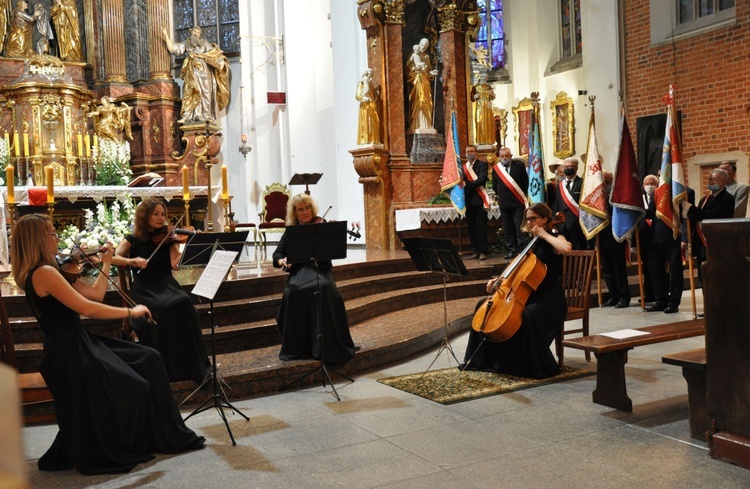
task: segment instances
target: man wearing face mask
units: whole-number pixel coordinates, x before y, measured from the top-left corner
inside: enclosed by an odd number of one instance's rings
[[[468,259],[476,259],[485,260],[488,251],[486,231],[488,218],[489,200],[485,187],[488,176],[488,162],[477,159],[477,148],[473,144],[466,147],[466,162],[463,166],[462,171],[463,183],[465,191],[466,215],[471,245],[473,253]]]
[[[680,202],[682,218],[689,218],[695,225],[696,232],[693,237],[693,254],[696,258],[696,265],[698,269],[698,275],[702,284],[702,274],[701,265],[706,259],[706,241],[701,229],[701,221],[708,219],[718,219],[733,218],[735,206],[735,199],[726,189],[726,184],[729,178],[727,172],[718,168],[711,171],[708,182],[708,193],[702,198],[697,207],[685,201]]]
[[[502,224],[507,252],[504,258],[509,259],[517,255],[524,248],[526,240],[521,228],[527,202],[526,195],[528,188],[528,175],[523,161],[512,159],[512,154],[510,148],[504,147],[498,151],[499,162],[493,166],[493,172],[492,176],[493,188],[498,197],[498,202],[501,214]]]
[[[554,213],[563,212],[565,216],[565,222],[561,232],[572,245],[574,250],[583,250],[587,249],[587,241],[580,225],[579,219],[580,213],[579,204],[583,180],[577,173],[579,162],[577,158],[573,157],[569,157],[563,161],[564,173],[564,179],[556,184],[555,191],[555,200],[553,209]]]

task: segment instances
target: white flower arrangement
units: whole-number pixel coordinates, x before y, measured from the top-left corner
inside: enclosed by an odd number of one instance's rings
[[[96,213],[90,209],[84,210],[84,230],[79,230],[77,226],[70,224],[60,232],[59,248],[61,253],[71,253],[76,244],[85,249],[97,248],[108,242],[113,243],[116,247],[124,237],[132,232],[131,225],[135,215],[135,204],[131,193],[126,193],[118,197],[120,201],[116,200],[109,206],[102,202],[96,205]]]
[[[9,162],[10,154],[9,148],[4,139],[0,139],[0,185],[5,185],[5,181],[4,178],[6,173],[5,171]]]
[[[128,141],[119,142],[106,138],[102,138],[98,147],[98,153],[93,156],[97,162],[96,175],[96,181],[97,185],[127,185],[132,176],[132,171],[130,167],[130,145]]]

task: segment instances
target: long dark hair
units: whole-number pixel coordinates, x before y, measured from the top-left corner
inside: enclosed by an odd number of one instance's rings
[[[135,224],[133,234],[134,237],[139,240],[144,241],[148,239],[148,235],[154,230],[150,228],[148,221],[156,206],[163,206],[168,223],[167,207],[161,200],[154,198],[149,198],[142,201],[137,207],[135,213]]]

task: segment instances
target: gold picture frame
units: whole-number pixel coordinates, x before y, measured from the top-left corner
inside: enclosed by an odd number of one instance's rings
[[[520,101],[518,106],[511,108],[514,116],[516,138],[518,145],[518,156],[523,158],[529,156],[528,137],[529,127],[532,122],[533,101],[529,98],[525,98]]]
[[[563,159],[569,157],[575,154],[575,130],[574,107],[573,100],[562,90],[550,104],[553,118],[553,140],[554,148],[553,153],[556,158]]]

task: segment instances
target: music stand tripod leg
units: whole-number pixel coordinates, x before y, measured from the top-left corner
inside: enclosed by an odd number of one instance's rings
[[[429,371],[440,356],[440,355],[445,349],[450,355],[448,356],[449,368],[450,366],[450,357],[451,355],[459,366],[460,364],[450,343],[449,338],[449,327],[447,317],[447,273],[443,270],[443,290],[444,300],[443,304],[444,320],[444,334],[441,346],[432,362],[425,371],[423,375]]]
[[[236,446],[236,442],[224,411],[225,407],[230,409],[237,413],[247,421],[249,421],[248,417],[238,409],[228,402],[221,388],[216,358],[214,307],[214,303],[211,299],[210,304],[211,329],[212,364],[211,373],[211,381],[213,385],[213,395],[207,399],[197,408],[183,419],[186,421],[191,417],[213,407],[218,411],[226,427],[231,440],[232,444]]]

